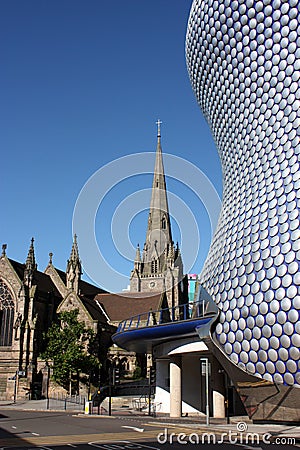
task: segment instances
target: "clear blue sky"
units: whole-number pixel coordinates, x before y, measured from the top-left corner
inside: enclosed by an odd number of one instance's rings
[[[39,270],[45,270],[50,250],[54,254],[53,261],[57,267],[64,270],[72,245],[72,220],[75,203],[83,186],[96,171],[120,157],[142,152],[154,152],[156,148],[156,119],[162,119],[162,151],[194,163],[210,179],[221,196],[222,185],[219,159],[211,134],[194,97],[186,69],[184,48],[186,28],[191,0],[98,0],[80,1],[76,0],[32,1],[2,0],[0,4],[0,143],[2,158],[1,183],[1,241],[8,244],[7,254],[11,258],[24,263],[32,235],[35,239],[36,258]],[[129,276],[134,254],[122,257],[109,238],[113,212],[135,190],[151,188],[152,176],[145,175],[123,180],[122,165],[118,164],[120,183],[108,193],[96,216],[95,231],[99,247],[110,265],[118,271]],[[209,223],[205,209],[184,184],[170,179],[167,187],[194,211],[201,241],[196,262],[188,271],[200,272],[211,239]],[[128,228],[132,245],[143,244],[146,231],[147,213],[136,215],[129,225],[120,222],[115,227]],[[179,231],[182,225],[174,223],[174,240],[181,240]],[[106,289],[105,273],[101,273],[100,280]],[[78,235],[79,251],[81,243],[85,240]],[[116,292],[126,286],[115,285]],[[188,239],[193,242],[192,232]]]

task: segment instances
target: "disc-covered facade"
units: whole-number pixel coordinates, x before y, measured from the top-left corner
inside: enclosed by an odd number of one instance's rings
[[[218,226],[201,276],[200,281],[221,310],[214,337],[232,363],[251,375],[280,384],[300,387],[300,266],[300,168],[299,163],[300,145],[299,141],[300,129],[300,0],[195,0],[192,6],[186,40],[186,56],[191,82],[199,104],[211,128],[219,153],[223,170],[223,202]]]

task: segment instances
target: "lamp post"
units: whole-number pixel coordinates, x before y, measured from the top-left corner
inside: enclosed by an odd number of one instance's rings
[[[46,362],[47,374],[47,379],[46,390],[47,406],[47,411],[49,408],[49,391],[50,375],[50,367],[48,363],[49,362]]]
[[[14,378],[14,398],[13,403],[15,404],[17,400],[17,395],[18,379],[18,370],[16,370]]]

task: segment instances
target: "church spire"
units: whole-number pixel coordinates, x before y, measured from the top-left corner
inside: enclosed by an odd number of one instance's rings
[[[78,246],[77,241],[77,236],[78,235],[74,234],[74,238],[70,256],[69,260],[67,261],[66,280],[67,288],[74,290],[78,295],[79,289],[79,283],[81,276],[82,271],[81,270],[81,262],[80,262]]]
[[[34,238],[32,238],[25,265],[24,276],[24,282],[29,286],[31,285],[34,272],[37,268],[36,259],[35,261],[34,242]]]
[[[150,209],[148,219],[148,224],[146,236],[146,240],[143,255],[143,261],[146,272],[151,273],[163,272],[165,269],[166,255],[168,248],[172,243],[172,239],[170,221],[168,206],[167,194],[163,160],[161,142],[161,131],[160,126],[162,122],[158,119],[157,123],[158,127],[157,134],[157,143],[155,163],[151,197]]]
[[[179,246],[175,247],[172,238],[165,176],[161,143],[161,121],[157,120],[157,142],[154,171],[151,195],[151,199],[146,236],[146,240],[141,255],[139,245],[137,248],[134,263],[134,267],[131,272],[130,283],[130,292],[151,293],[164,293],[162,300],[170,307],[176,306],[187,301],[187,292],[185,288],[186,284],[181,282],[183,278],[183,266],[179,251]]]
[[[136,270],[140,271],[141,269],[141,258],[140,247],[138,243],[136,250],[136,253],[134,262],[134,266]]]
[[[139,244],[137,244],[136,252],[135,261],[137,262],[141,262],[141,257]]]

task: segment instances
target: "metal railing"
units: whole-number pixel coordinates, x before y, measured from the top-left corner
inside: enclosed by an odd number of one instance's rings
[[[66,396],[62,394],[58,394],[54,395],[53,394],[48,397],[46,404],[47,404],[47,409],[52,410],[84,410],[86,400],[86,396],[80,395],[78,395]]]
[[[187,303],[174,307],[161,309],[154,311],[151,310],[145,313],[139,314],[123,321],[118,325],[117,333],[147,327],[160,325],[179,321],[183,321],[212,315],[215,314],[215,304],[213,304],[211,300],[206,298],[193,303]]]

